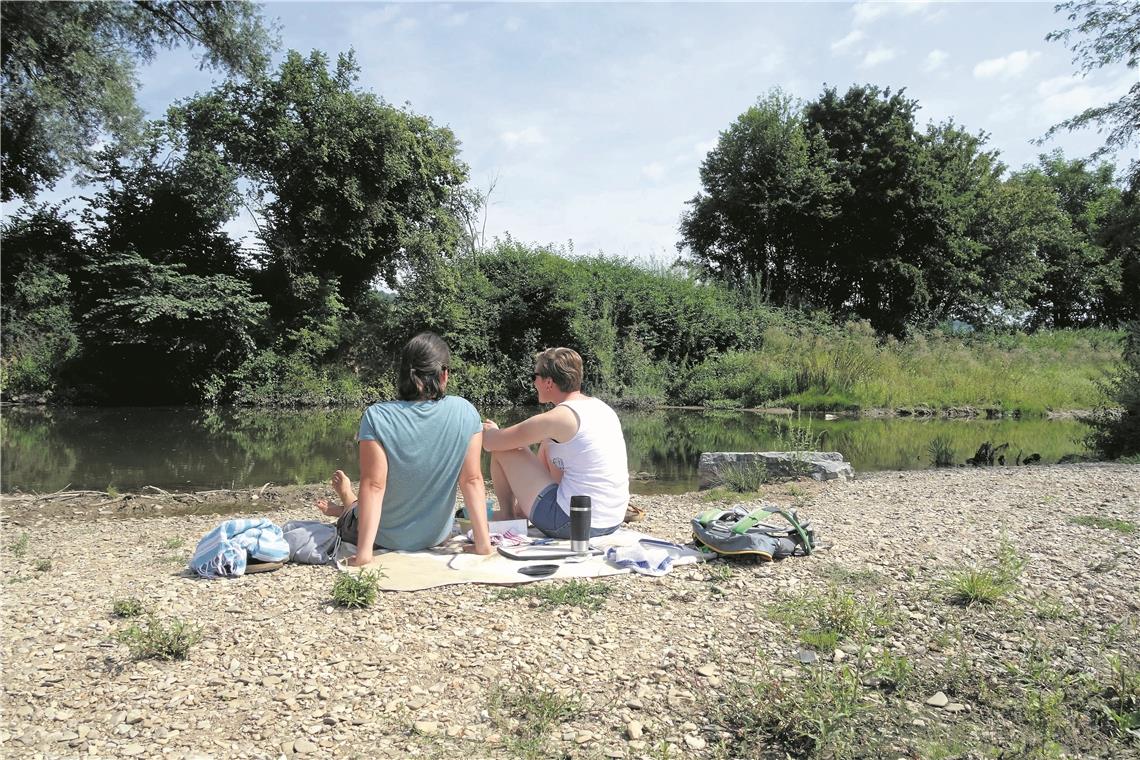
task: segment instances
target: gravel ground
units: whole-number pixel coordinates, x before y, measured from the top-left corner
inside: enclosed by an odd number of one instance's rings
[[[851,482],[785,484],[765,490],[765,499],[798,504],[834,546],[811,557],[766,564],[719,562],[679,569],[664,578],[621,576],[596,582],[610,591],[600,608],[543,603],[556,581],[526,587],[540,596],[501,598],[496,588],[471,585],[380,596],[373,608],[351,611],[331,606],[334,569],[297,565],[234,580],[200,581],[182,570],[195,543],[226,511],[263,512],[277,523],[316,515],[310,500],[330,490],[320,486],[187,494],[8,496],[2,501],[3,689],[0,699],[0,754],[7,757],[575,757],[975,757],[1137,757],[1136,737],[1106,724],[1104,706],[1121,705],[1108,657],[1116,652],[1139,681],[1140,533],[1122,531],[1140,521],[1140,466],[1104,464],[871,474]],[[199,627],[203,636],[184,661],[133,660],[116,635],[132,623],[111,614],[114,599],[138,598],[160,619],[180,619]],[[1003,535],[1025,562],[1012,590],[994,605],[958,606],[947,599],[947,579],[964,567],[996,567]],[[882,619],[858,631],[847,629],[836,650],[799,641],[821,599],[854,599],[858,610],[882,610]],[[649,517],[632,527],[672,540],[688,541],[690,517],[711,505],[706,494],[634,497]],[[828,726],[798,730],[818,708],[804,698],[850,677],[854,705],[845,715],[823,702]],[[1073,525],[1081,515],[1125,520],[1114,529]],[[772,704],[788,719],[772,719]]]

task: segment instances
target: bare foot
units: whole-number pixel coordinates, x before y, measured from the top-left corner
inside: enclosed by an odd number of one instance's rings
[[[343,514],[344,508],[340,506],[334,506],[324,499],[318,499],[315,505],[320,512],[325,515],[331,517],[339,517]]]
[[[351,482],[347,475],[341,470],[336,470],[333,475],[331,481],[332,487],[341,501],[343,507],[349,507],[358,499],[351,486]]]

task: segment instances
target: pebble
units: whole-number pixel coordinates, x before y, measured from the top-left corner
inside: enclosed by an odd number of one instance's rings
[[[318,752],[319,750],[318,746],[307,738],[302,737],[294,740],[292,744],[292,751],[296,754],[310,754]]]
[[[687,746],[695,750],[700,750],[705,748],[707,744],[706,740],[696,735],[686,734],[684,737],[684,741]]]
[[[948,697],[943,692],[939,691],[926,699],[926,704],[934,707],[943,708],[949,703]]]
[[[637,740],[641,738],[643,733],[643,724],[638,721],[631,721],[627,724],[626,731],[627,735],[630,740]]]

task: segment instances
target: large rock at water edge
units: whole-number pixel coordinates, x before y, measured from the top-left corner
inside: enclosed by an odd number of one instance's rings
[[[837,479],[848,480],[854,478],[854,470],[839,452],[792,451],[794,452],[702,452],[699,462],[699,489],[704,490],[718,486],[722,481],[720,474],[725,467],[745,467],[761,462],[766,468],[769,475],[776,477],[810,477],[818,481]]]

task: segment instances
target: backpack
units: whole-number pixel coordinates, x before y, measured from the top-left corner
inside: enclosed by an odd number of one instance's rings
[[[751,511],[739,506],[729,510],[710,509],[693,518],[692,524],[695,543],[700,549],[723,556],[754,556],[766,561],[798,555],[810,555],[814,549],[819,548],[817,535],[808,520],[801,520],[794,509],[786,510],[775,505],[765,505]]]

